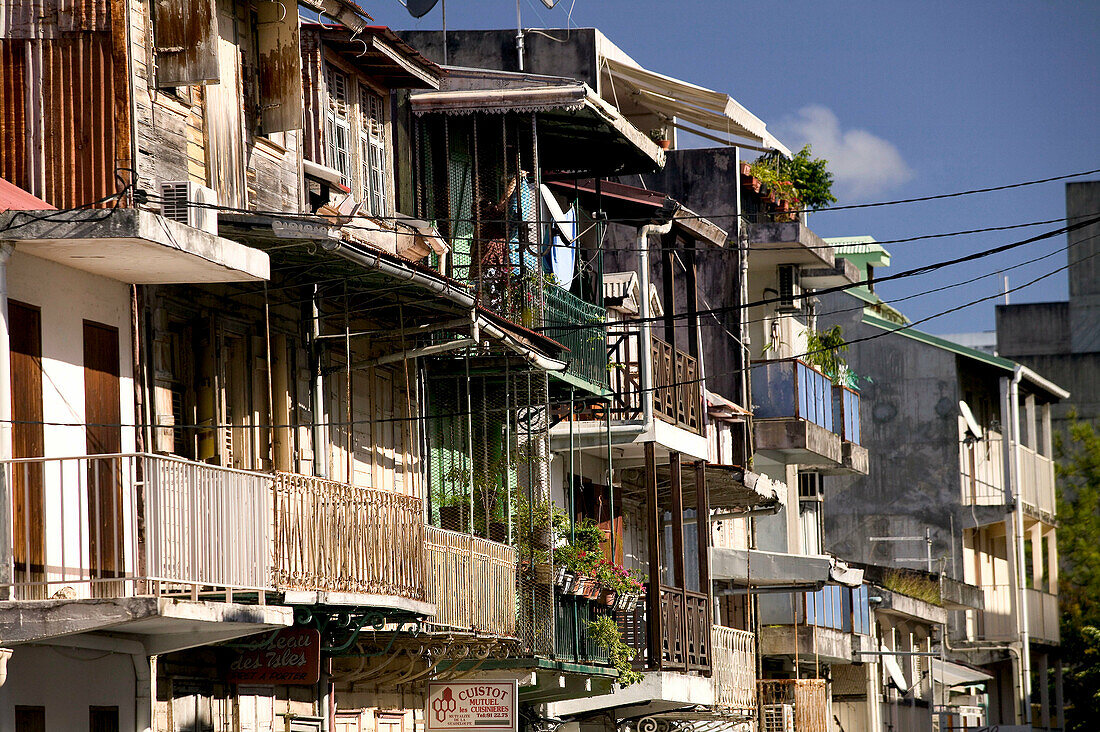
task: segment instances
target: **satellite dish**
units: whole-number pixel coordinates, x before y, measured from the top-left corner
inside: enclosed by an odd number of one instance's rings
[[[407,0],[406,7],[409,13],[414,17],[418,18],[422,17],[432,10],[439,0]]]
[[[544,5],[549,9],[553,9],[556,5],[559,0],[541,0]]]
[[[884,668],[886,671],[890,681],[903,695],[907,694],[910,690],[901,667],[896,657],[885,644],[881,644],[882,659]]]
[[[960,400],[959,407],[961,413],[967,425],[967,429],[976,439],[981,440],[983,435],[983,431],[974,416],[971,410],[965,401]]]

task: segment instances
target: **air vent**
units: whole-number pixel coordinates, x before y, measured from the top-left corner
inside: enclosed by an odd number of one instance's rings
[[[790,704],[765,704],[762,709],[760,732],[795,732],[795,723],[794,706]]]
[[[218,231],[218,221],[217,217],[218,199],[216,191],[208,187],[200,185],[192,181],[168,181],[160,183],[162,215],[166,218],[216,235]]]
[[[797,265],[785,264],[778,266],[777,276],[778,282],[778,295],[777,310],[790,312],[800,310],[802,292],[799,269]]]
[[[824,494],[823,476],[819,473],[813,472],[800,472],[798,475],[798,491],[800,500],[823,500]]]

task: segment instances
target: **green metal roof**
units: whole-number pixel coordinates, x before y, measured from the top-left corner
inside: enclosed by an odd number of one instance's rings
[[[1011,360],[989,354],[907,326],[903,326],[864,311],[863,323],[910,338],[941,349],[1009,372],[1013,372],[1017,364]]]

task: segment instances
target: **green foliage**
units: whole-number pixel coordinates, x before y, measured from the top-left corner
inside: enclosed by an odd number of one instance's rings
[[[767,153],[756,160],[751,166],[752,174],[775,190],[781,198],[796,206],[815,210],[825,208],[838,201],[832,193],[833,175],[827,171],[827,159],[813,159],[811,145],[806,145],[790,159],[777,152]]]
[[[1074,419],[1070,427],[1068,443],[1058,439],[1059,459],[1057,463],[1059,528],[1057,534],[1060,561],[1059,590],[1063,660],[1068,667],[1065,677],[1066,719],[1068,732],[1080,732],[1095,729],[1095,720],[1100,718],[1100,583],[1100,436],[1091,424]]]
[[[623,641],[620,629],[614,620],[608,616],[604,616],[588,624],[588,630],[589,638],[598,645],[608,649],[611,664],[619,673],[618,681],[621,689],[642,680],[642,675],[632,669],[632,662],[636,651]]]
[[[811,364],[816,366],[837,385],[848,384],[851,376],[845,359],[840,355],[848,350],[848,345],[845,339],[840,325],[835,325],[824,332],[807,331],[807,351],[804,359]]]
[[[925,576],[901,570],[887,572],[883,580],[883,588],[938,606],[942,606],[942,600],[939,583]]]

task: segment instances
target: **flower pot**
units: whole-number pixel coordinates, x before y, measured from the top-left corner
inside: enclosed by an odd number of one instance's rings
[[[508,538],[508,527],[505,522],[491,521],[489,525],[489,540],[499,543],[506,543]]]
[[[566,578],[568,572],[567,568],[563,565],[557,566],[555,576],[555,585],[561,586]]]
[[[567,571],[562,577],[558,585],[561,590],[562,594],[572,594],[573,589],[575,586],[578,578],[576,574]]]
[[[742,176],[751,176],[751,164],[745,161],[741,161],[740,166],[740,171]]]
[[[618,593],[614,590],[601,587],[599,589],[598,602],[602,605],[609,607],[611,607],[615,605]]]
[[[659,139],[656,141],[658,145],[662,150],[668,150],[671,145],[671,140],[667,139]]]
[[[573,582],[569,589],[566,592],[571,595],[577,596],[581,596],[585,594],[587,584],[590,580],[582,575],[573,574]]]
[[[583,594],[588,600],[595,600],[599,597],[601,589],[598,583],[593,578],[586,578],[586,582]]]

